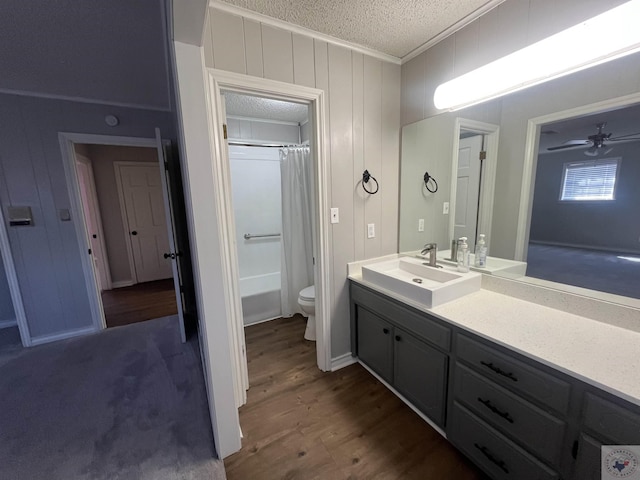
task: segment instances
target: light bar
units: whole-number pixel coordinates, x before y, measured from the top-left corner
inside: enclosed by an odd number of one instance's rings
[[[492,99],[633,53],[640,51],[640,0],[633,0],[583,22],[438,86],[434,95],[434,103],[437,109],[456,110]]]

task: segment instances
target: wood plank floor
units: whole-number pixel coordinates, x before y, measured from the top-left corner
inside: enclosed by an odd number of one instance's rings
[[[315,343],[303,340],[305,321],[301,316],[288,319],[280,319],[245,328],[250,385],[247,404],[240,409],[240,421],[244,437],[242,450],[226,459],[225,464],[228,480],[267,479],[329,479],[478,480],[486,478],[453,447],[361,366],[356,364],[331,373],[320,372],[316,367]]]
[[[150,282],[141,283],[131,286],[101,292],[107,327],[121,326],[148,320],[177,314],[177,307],[173,279],[166,279]]]

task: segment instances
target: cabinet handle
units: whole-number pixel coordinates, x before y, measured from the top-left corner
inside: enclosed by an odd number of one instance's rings
[[[573,444],[571,453],[573,458],[576,459],[577,459],[578,451],[579,447],[579,443],[576,439]]]
[[[485,366],[490,369],[494,372],[507,378],[513,381],[518,381],[518,379],[510,372],[506,372],[501,369],[493,364],[492,362],[488,363],[484,361],[480,361],[481,365]]]
[[[485,446],[481,446],[477,443],[474,443],[474,446],[481,451],[486,458],[496,465],[506,473],[507,473],[508,475],[509,471],[504,461],[497,459]]]
[[[514,423],[514,419],[510,416],[511,415],[507,412],[502,411],[492,404],[490,400],[486,400],[481,398],[482,397],[477,397],[477,400],[494,413],[499,416],[511,423]]]
[[[397,335],[395,337],[396,342],[397,341],[401,341],[401,336]]]
[[[385,334],[389,334],[389,329],[387,328],[383,328],[383,333]]]

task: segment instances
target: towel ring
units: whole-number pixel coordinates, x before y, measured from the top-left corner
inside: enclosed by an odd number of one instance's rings
[[[377,180],[367,171],[369,170],[364,170],[363,175],[362,184],[364,191],[370,194],[375,194],[377,193],[379,189],[379,185]],[[375,183],[375,190],[371,191],[366,188],[366,184],[368,183],[370,179],[374,181]]]
[[[430,192],[433,193],[437,192],[438,188],[438,185],[436,180],[431,176],[426,171],[423,178],[426,189]],[[434,184],[432,185],[434,186],[430,187],[430,183]]]

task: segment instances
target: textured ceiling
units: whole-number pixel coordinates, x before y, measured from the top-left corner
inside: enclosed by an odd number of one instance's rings
[[[290,0],[221,0],[225,3],[240,7],[366,47],[401,58],[422,45],[448,28],[490,2],[490,0]]]
[[[303,123],[308,117],[308,108],[306,105],[239,94],[229,92],[225,92],[226,110],[228,115],[283,121],[298,123]]]
[[[169,109],[169,91],[166,61],[166,41],[163,25],[163,0],[132,1],[128,0],[0,0],[0,89],[73,97],[108,102],[132,104],[164,109]]]

